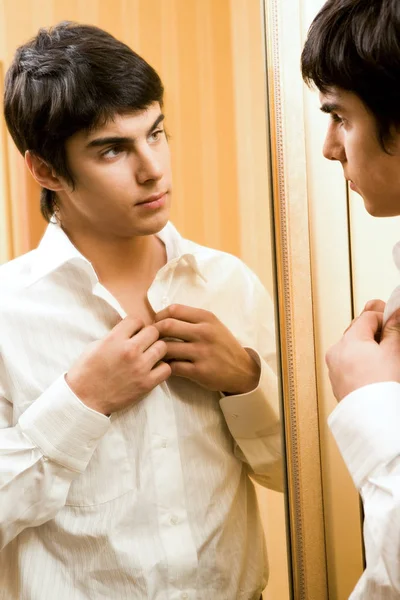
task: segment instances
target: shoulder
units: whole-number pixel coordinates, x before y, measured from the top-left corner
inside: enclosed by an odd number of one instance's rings
[[[257,279],[257,277],[253,271],[238,257],[230,253],[204,246],[196,243],[189,240],[185,240],[187,251],[195,256],[200,268],[203,267],[209,270],[221,273],[221,269],[223,269],[225,273],[234,274],[244,278]]]
[[[33,261],[36,251],[34,250],[0,265],[0,299],[5,295],[9,296],[19,291],[30,284],[31,278]]]

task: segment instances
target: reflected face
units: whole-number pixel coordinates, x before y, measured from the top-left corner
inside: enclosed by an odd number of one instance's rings
[[[328,94],[320,94],[321,110],[329,114],[330,120],[323,150],[325,158],[338,161],[342,164],[345,178],[350,182],[350,188],[359,193],[363,198],[366,209],[371,215],[380,217],[400,215],[400,135],[396,134],[388,149],[392,154],[385,152],[380,143],[377,134],[376,122],[374,117],[357,95],[334,87]]]
[[[66,141],[66,151],[68,164],[75,181],[74,191],[65,184],[63,192],[58,192],[61,220],[68,230],[90,228],[90,232],[119,237],[128,237],[148,235],[158,232],[164,227],[169,217],[171,182],[170,152],[163,125],[163,117],[159,104],[155,103],[145,110],[123,115],[116,115],[113,120],[90,132],[80,131]]]

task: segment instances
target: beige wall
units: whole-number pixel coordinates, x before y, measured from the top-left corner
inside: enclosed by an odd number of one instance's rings
[[[265,65],[259,0],[35,0],[0,0],[0,58],[5,68],[9,65],[16,47],[34,35],[39,27],[51,25],[66,19],[98,25],[124,41],[153,65],[160,74],[166,89],[166,125],[171,136],[174,193],[172,219],[182,234],[200,243],[238,255],[257,273],[269,291],[273,294],[273,274],[270,239],[270,192],[265,89]],[[39,241],[45,226],[39,211],[38,190],[11,141],[4,145],[5,133],[0,130],[0,204],[0,263],[29,250]],[[259,494],[269,550],[271,575],[266,600],[287,600],[288,589],[284,504],[282,495],[260,489]]]

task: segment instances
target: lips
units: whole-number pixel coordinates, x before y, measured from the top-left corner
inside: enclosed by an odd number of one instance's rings
[[[141,201],[136,203],[136,205],[150,204],[159,200],[167,193],[165,192],[161,192],[163,193],[154,194],[145,199]]]

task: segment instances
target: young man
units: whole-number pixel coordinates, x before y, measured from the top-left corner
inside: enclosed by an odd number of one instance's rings
[[[38,248],[0,268],[0,598],[8,600],[166,599],[258,600],[267,578],[265,548],[254,488],[249,476],[274,489],[282,488],[281,451],[272,309],[269,297],[253,273],[238,259],[184,240],[168,221],[172,193],[169,149],[163,125],[163,88],[157,73],[127,46],[95,27],[65,23],[40,33],[19,49],[6,77],[5,114],[8,128],[34,178],[42,185],[41,212],[50,223]]]
[[[400,13],[398,0],[328,0],[313,22],[302,55],[302,72],[306,82],[315,84],[320,91],[321,107],[331,118],[324,148],[324,157],[340,162],[350,186],[362,196],[367,211],[374,216],[400,216]],[[334,393],[340,403],[330,418],[330,426],[343,456],[363,499],[365,515],[364,534],[367,567],[351,596],[351,600],[388,600],[400,597],[400,313],[400,295],[397,289],[385,307],[383,301],[371,301],[344,334],[342,340],[327,353],[327,363]],[[395,248],[395,260],[400,266],[400,247]]]

